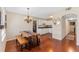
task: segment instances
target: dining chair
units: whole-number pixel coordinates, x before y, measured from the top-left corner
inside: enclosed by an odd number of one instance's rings
[[[16,39],[19,44],[21,52],[22,50],[23,52],[23,47],[24,45],[28,45],[28,40],[25,39],[27,38],[25,38],[20,35],[19,35],[15,37],[17,38]],[[17,43],[16,44],[17,46]]]

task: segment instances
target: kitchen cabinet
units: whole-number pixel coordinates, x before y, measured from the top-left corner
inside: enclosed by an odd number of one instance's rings
[[[36,31],[40,34],[52,33],[52,28],[40,28]]]

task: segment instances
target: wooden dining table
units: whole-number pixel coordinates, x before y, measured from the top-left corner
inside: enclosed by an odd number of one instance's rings
[[[24,31],[20,33],[20,39],[19,38],[16,38],[16,41],[18,41],[19,45],[21,46],[21,52],[23,48],[22,47],[23,45],[28,45],[29,48],[31,49],[32,48],[40,45],[40,37],[39,37],[39,34],[36,33],[35,32],[26,32]],[[24,43],[23,42],[24,42]],[[23,43],[23,44],[22,44]]]

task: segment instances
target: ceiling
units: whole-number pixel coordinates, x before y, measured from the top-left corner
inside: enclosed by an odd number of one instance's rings
[[[43,18],[47,18],[47,17],[52,15],[58,12],[65,10],[65,7],[29,7],[30,8],[29,12],[31,16],[33,16]],[[9,12],[13,12],[21,14],[27,15],[27,9],[28,7],[6,7],[6,10]]]

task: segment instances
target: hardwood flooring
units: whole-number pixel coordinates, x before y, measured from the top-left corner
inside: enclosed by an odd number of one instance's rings
[[[79,51],[79,47],[76,46],[76,40],[74,39],[75,37],[76,36],[73,34],[72,33],[70,33],[62,40],[52,39],[51,35],[49,34],[41,36],[41,40],[40,38],[41,41],[40,46],[30,49],[32,50],[24,49],[23,48],[23,52],[75,52]],[[16,47],[16,41],[14,40],[10,40],[12,41],[8,41],[6,44],[6,47],[5,52],[21,52],[19,47]],[[71,36],[73,36],[74,35],[74,36],[74,37]]]

